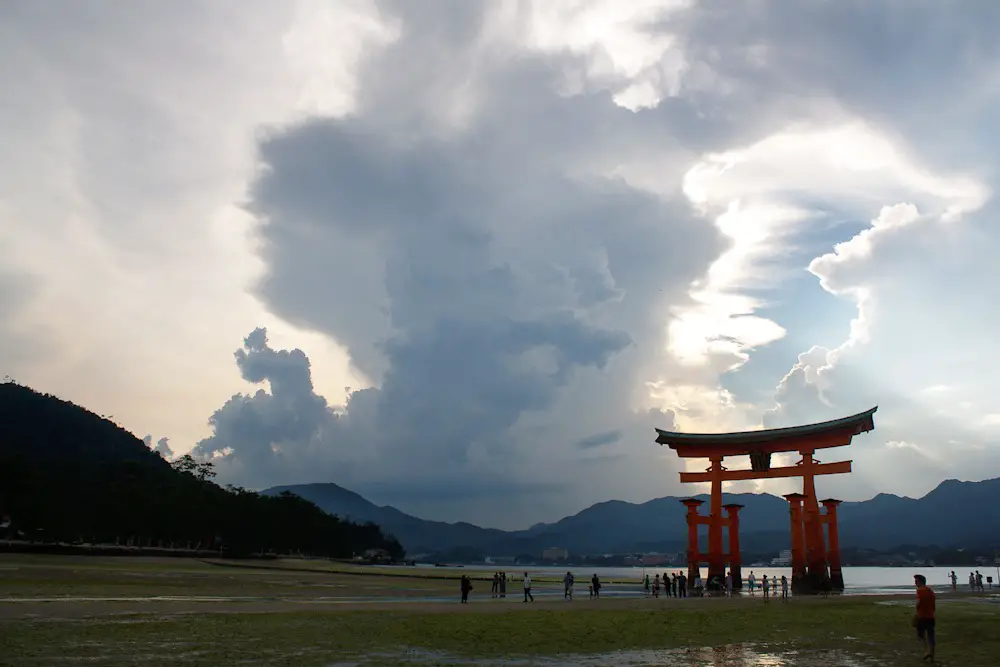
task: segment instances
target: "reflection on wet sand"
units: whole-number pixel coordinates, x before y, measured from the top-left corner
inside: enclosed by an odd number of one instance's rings
[[[469,658],[444,653],[413,649],[398,652],[373,654],[355,661],[334,663],[328,667],[360,667],[391,662],[401,665],[439,665],[443,667],[875,667],[878,663],[840,650],[786,651],[748,645],[728,645],[719,647],[687,648],[609,652],[598,654],[549,657]]]

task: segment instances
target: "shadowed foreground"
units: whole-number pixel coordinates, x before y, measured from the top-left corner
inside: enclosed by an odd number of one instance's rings
[[[3,639],[2,665],[53,665],[74,662],[103,665],[408,665],[596,667],[606,665],[776,667],[837,667],[919,664],[920,650],[910,626],[910,601],[867,598],[809,598],[765,605],[759,598],[677,600],[625,598],[563,602],[557,583],[542,583],[537,604],[493,600],[478,585],[471,605],[458,605],[456,582],[286,570],[256,570],[169,559],[0,557],[0,635]],[[939,663],[967,667],[993,666],[1000,651],[1000,604],[967,597],[942,596],[939,611]]]

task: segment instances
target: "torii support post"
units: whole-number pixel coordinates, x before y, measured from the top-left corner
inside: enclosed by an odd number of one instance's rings
[[[710,458],[711,464],[708,474],[711,484],[710,506],[708,536],[708,574],[706,584],[706,588],[724,585],[725,577],[725,555],[723,549],[722,531],[725,520],[722,515],[722,485],[725,469],[722,465],[723,456],[715,456]]]
[[[732,577],[732,585],[734,590],[738,590],[742,589],[741,558],[740,552],[739,533],[739,518],[738,513],[744,506],[740,504],[728,504],[723,506],[728,515],[729,559],[729,566]]]
[[[818,463],[813,456],[814,449],[804,448],[799,451],[802,458],[798,465],[802,469],[803,489],[802,512],[808,586],[811,590],[822,591],[831,589],[827,558],[827,551],[823,528],[823,521],[815,488],[815,476]]]
[[[700,561],[698,527],[703,521],[698,512],[699,507],[705,502],[694,498],[688,498],[680,501],[687,507],[688,543],[687,555],[688,565],[687,587],[692,590],[694,586],[695,576],[700,568]]]
[[[815,476],[851,473],[851,461],[821,463],[814,458],[816,450],[849,445],[854,436],[874,429],[873,416],[878,407],[849,417],[811,425],[736,433],[696,434],[663,431],[658,429],[657,443],[669,445],[680,457],[709,459],[711,465],[703,472],[681,472],[681,483],[711,483],[709,516],[689,515],[689,525],[709,525],[708,553],[704,555],[709,567],[709,582],[721,580],[725,575],[726,554],[722,552],[722,528],[731,522],[722,516],[722,483],[729,481],[802,477],[804,491],[794,501],[790,498],[790,510],[797,518],[791,522],[794,544],[798,545],[798,566],[793,574],[793,582],[800,581],[797,592],[816,593],[834,587],[827,567],[831,557],[824,538],[823,524],[830,525],[829,515],[821,514],[815,488]],[[796,465],[772,468],[770,464],[772,453],[797,452],[802,458]],[[749,456],[751,469],[730,470],[723,466],[724,457]],[[741,560],[737,549],[730,548],[728,559],[736,564]],[[839,544],[836,559],[839,572]]]
[[[826,499],[821,501],[826,511],[823,521],[827,527],[828,543],[828,553],[830,584],[833,590],[843,591],[845,587],[844,583],[840,553],[838,519],[837,509],[842,501],[835,499]]]
[[[806,573],[807,575],[804,539],[802,502],[805,498],[804,494],[793,493],[783,496],[789,503],[792,562],[792,572],[791,585],[793,593],[798,594],[802,592],[807,592]]]

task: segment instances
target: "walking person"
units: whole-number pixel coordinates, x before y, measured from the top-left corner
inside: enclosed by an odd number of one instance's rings
[[[782,574],[781,579],[782,601],[787,602],[788,598],[789,588],[789,583],[787,577]]]
[[[916,589],[916,606],[913,624],[916,629],[918,638],[924,643],[926,650],[923,660],[934,662],[935,642],[935,615],[936,597],[934,592],[926,584],[926,579],[924,575],[918,574],[913,576]]]
[[[564,598],[572,601],[574,580],[572,573],[568,571],[564,577],[563,581],[564,585]]]
[[[756,579],[753,571],[751,571],[748,578],[748,588],[750,595],[754,594],[755,590]]]
[[[499,592],[499,583],[500,577],[499,572],[495,572],[493,576],[491,591],[491,595],[494,599],[498,596]]]
[[[661,585],[659,572],[654,576],[653,585],[653,597],[658,599],[660,592],[660,585]]]
[[[955,591],[957,590],[957,576],[955,572],[951,571],[949,575],[949,578],[952,586],[952,590]]]
[[[523,586],[524,594],[524,598],[523,602],[527,603],[530,600],[533,604],[534,600],[531,590],[531,579],[528,573],[524,571]]]
[[[596,573],[595,573],[591,579],[591,583],[593,591],[593,595],[596,599],[600,597],[600,590],[602,585]]]

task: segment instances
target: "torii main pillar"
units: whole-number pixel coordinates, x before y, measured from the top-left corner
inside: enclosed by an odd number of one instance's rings
[[[690,434],[657,430],[656,443],[669,445],[681,458],[705,458],[711,463],[705,472],[681,472],[680,481],[687,483],[711,483],[708,516],[699,515],[698,508],[703,501],[688,499],[683,501],[688,507],[689,571],[696,571],[704,561],[708,566],[708,583],[724,581],[727,562],[733,575],[734,588],[742,586],[739,549],[738,505],[723,505],[722,484],[726,481],[803,477],[803,493],[789,495],[793,557],[793,590],[796,594],[843,588],[836,517],[836,500],[823,501],[827,514],[821,513],[815,487],[815,476],[851,473],[851,461],[822,463],[814,458],[816,450],[849,445],[854,436],[874,429],[875,407],[863,413],[832,421],[796,427],[724,434]],[[771,454],[795,451],[802,458],[793,466],[770,468]],[[731,470],[722,465],[725,457],[749,455],[751,469]],[[708,525],[708,552],[703,554],[698,551],[698,525]],[[724,551],[722,536],[724,526],[729,528],[729,552]],[[724,507],[729,516],[722,516]]]

